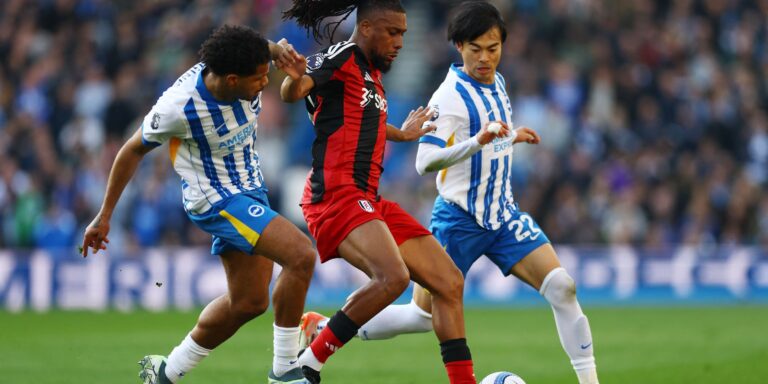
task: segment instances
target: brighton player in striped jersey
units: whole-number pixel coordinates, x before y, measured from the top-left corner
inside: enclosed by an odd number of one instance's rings
[[[520,210],[512,194],[510,171],[514,144],[521,143],[537,144],[540,139],[536,132],[526,127],[510,130],[512,119],[511,103],[506,91],[504,78],[496,72],[506,34],[505,26],[497,8],[480,0],[460,4],[448,28],[448,36],[462,56],[463,65],[452,64],[444,81],[433,95],[429,103],[434,112],[432,123],[437,129],[420,139],[416,165],[418,173],[437,172],[438,195],[434,206],[430,228],[464,275],[483,254],[496,264],[505,275],[513,275],[535,288],[551,305],[562,345],[569,357],[580,383],[598,383],[590,326],[576,298],[574,281],[562,267],[549,240],[530,215]],[[432,329],[430,294],[424,289],[416,288],[411,304],[390,306],[358,330],[360,338],[368,340],[389,338],[399,334],[428,331]],[[305,315],[304,328],[310,316],[322,329],[326,321],[311,312]],[[498,134],[488,127],[495,121],[502,125]],[[306,330],[310,338],[314,332],[310,327]]]
[[[299,326],[306,294],[313,271],[316,254],[308,237],[292,224],[270,208],[255,146],[257,134],[257,118],[261,110],[261,92],[267,84],[270,58],[286,72],[302,75],[306,61],[283,39],[277,44],[270,43],[249,27],[223,26],[212,33],[200,49],[201,62],[190,69],[165,91],[145,118],[141,127],[122,147],[113,164],[101,210],[86,230],[83,243],[83,257],[91,247],[95,253],[106,248],[111,214],[122,192],[146,153],[167,142],[171,161],[181,179],[184,209],[194,223],[213,237],[212,254],[219,256],[226,275],[228,292],[210,302],[201,313],[195,326],[169,356],[150,355],[142,359],[139,376],[145,384],[176,383],[215,348],[229,338],[245,323],[264,312],[269,304],[269,286],[275,261],[283,267],[274,287],[272,297],[275,312],[273,364],[267,378],[269,383],[307,383],[297,365]]]

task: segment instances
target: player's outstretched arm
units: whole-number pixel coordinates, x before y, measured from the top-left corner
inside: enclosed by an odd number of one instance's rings
[[[109,243],[108,236],[110,228],[109,222],[113,211],[125,187],[134,174],[138,165],[143,158],[152,148],[144,145],[142,141],[142,130],[140,127],[135,134],[121,147],[112,166],[108,180],[105,196],[100,211],[86,229],[83,237],[82,252],[83,258],[88,256],[88,247],[92,249],[94,254],[102,249],[106,249],[106,243]]]
[[[398,142],[409,141],[414,141],[419,139],[423,136],[430,132],[432,132],[437,128],[433,125],[424,124],[431,119],[433,112],[431,108],[425,108],[420,106],[417,110],[411,110],[403,124],[401,129],[387,123],[387,129],[386,136],[387,140]]]
[[[418,149],[416,161],[416,169],[419,174],[423,175],[428,172],[432,172],[441,170],[463,161],[482,149],[484,145],[489,143],[497,137],[508,137],[508,135],[516,135],[516,131],[510,131],[507,125],[503,122],[488,122],[476,135],[467,140],[449,147],[442,148],[429,142],[421,143]],[[488,128],[493,124],[501,124],[497,131]],[[516,136],[512,141],[516,140]]]

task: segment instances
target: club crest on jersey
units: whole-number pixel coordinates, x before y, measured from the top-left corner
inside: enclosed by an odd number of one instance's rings
[[[439,117],[439,105],[435,104],[430,107],[433,111],[432,116],[429,121],[433,121],[432,122],[436,121]]]
[[[374,210],[370,202],[366,200],[359,200],[358,203],[362,209],[366,212],[372,213],[375,211]]]
[[[248,209],[248,213],[253,217],[258,217],[262,216],[265,212],[265,211],[264,207],[257,205],[250,205]]]
[[[155,112],[152,117],[151,123],[150,125],[153,130],[155,130],[159,129],[160,115],[158,112]]]
[[[307,57],[307,68],[311,70],[316,70],[320,68],[324,61],[325,57],[322,53],[318,53]]]

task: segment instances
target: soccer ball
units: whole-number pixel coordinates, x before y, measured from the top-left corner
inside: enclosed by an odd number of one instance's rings
[[[483,379],[480,384],[526,384],[524,380],[516,374],[509,372],[501,371],[503,372],[495,372],[490,374]]]

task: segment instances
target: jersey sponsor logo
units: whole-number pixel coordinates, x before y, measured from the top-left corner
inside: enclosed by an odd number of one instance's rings
[[[513,147],[513,141],[510,139],[497,137],[492,141],[495,154],[496,153],[501,152]]]
[[[255,123],[252,122],[248,125],[242,130],[238,132],[233,136],[225,140],[221,141],[218,145],[218,149],[226,148],[230,151],[234,151],[236,146],[243,144],[247,140],[252,137],[255,127]]]
[[[160,115],[158,112],[155,112],[152,117],[151,123],[150,125],[153,130],[157,130],[159,129]]]
[[[358,203],[360,205],[361,209],[365,211],[366,212],[373,213],[374,211],[373,207],[369,201],[365,200],[359,200]]]
[[[313,55],[312,55],[307,58],[307,68],[310,70],[315,70],[319,69],[322,65],[324,61],[325,57],[322,53],[318,53]]]
[[[359,105],[363,108],[367,107],[373,100],[375,107],[384,112],[387,112],[388,108],[388,104],[386,99],[382,97],[377,93],[373,90],[366,88],[361,88],[363,92],[362,99]]]
[[[253,217],[258,217],[262,216],[265,212],[265,208],[259,205],[250,205],[248,209],[248,213]]]

